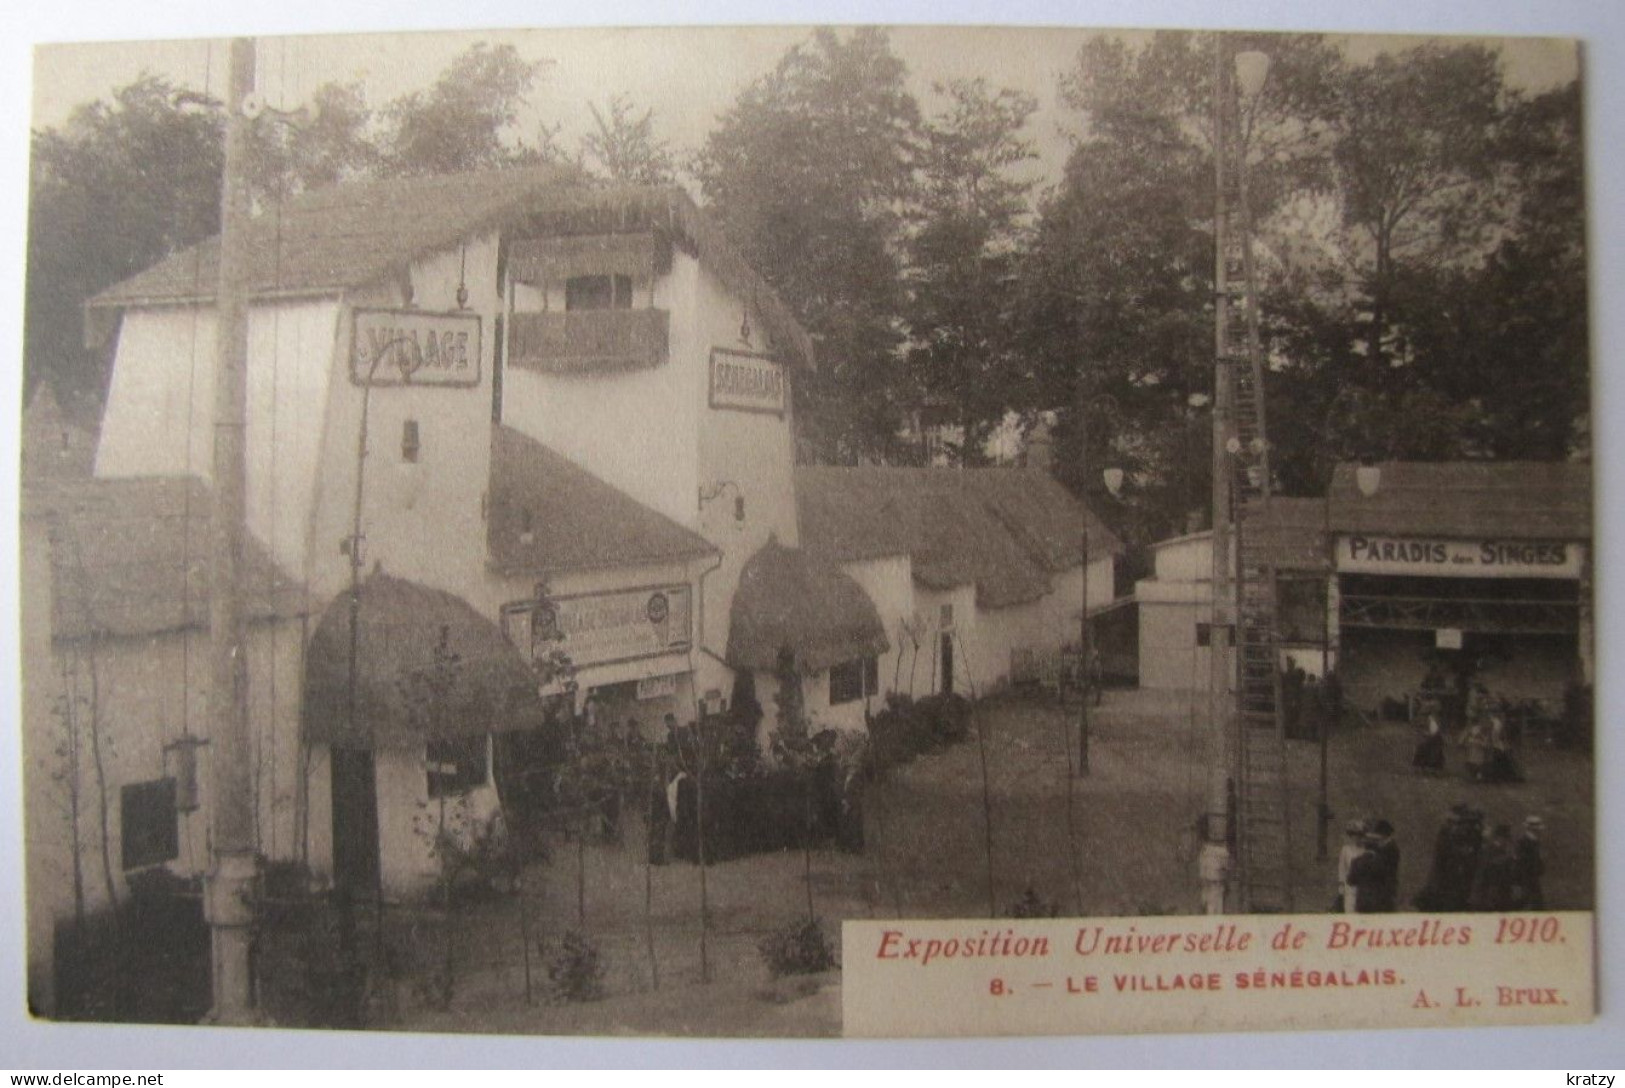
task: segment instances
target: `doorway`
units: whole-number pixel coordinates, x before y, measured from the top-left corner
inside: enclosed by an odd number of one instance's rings
[[[334,748],[330,754],[334,882],[353,893],[370,892],[377,888],[379,879],[379,843],[374,752],[367,750]]]
[[[940,654],[940,671],[942,680],[941,689],[942,693],[954,693],[954,649],[952,633],[943,633],[941,637]]]

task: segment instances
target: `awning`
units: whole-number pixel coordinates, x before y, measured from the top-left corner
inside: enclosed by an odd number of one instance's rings
[[[541,723],[541,707],[534,673],[496,625],[457,596],[376,572],[360,587],[353,721],[351,711],[350,594],[341,592],[327,607],[306,651],[303,727],[307,741],[351,748],[417,747],[429,740],[530,728]]]
[[[730,667],[768,671],[776,666],[782,649],[789,648],[802,672],[817,672],[846,661],[885,653],[890,646],[874,604],[859,584],[836,565],[770,540],[744,565],[733,601],[726,659]]]

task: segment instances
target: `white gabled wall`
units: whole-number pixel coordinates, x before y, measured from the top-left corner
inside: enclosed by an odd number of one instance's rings
[[[247,407],[247,513],[250,532],[269,548],[281,568],[296,576],[306,573],[306,543],[321,464],[322,423],[332,380],[338,305],[333,299],[256,304],[250,311]],[[212,305],[130,310],[123,317],[95,464],[96,477],[191,476],[212,480],[216,322]]]

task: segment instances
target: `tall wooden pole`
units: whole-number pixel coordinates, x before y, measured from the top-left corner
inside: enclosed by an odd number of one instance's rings
[[[1213,131],[1215,174],[1215,365],[1211,473],[1212,607],[1209,644],[1210,656],[1207,827],[1207,843],[1212,846],[1226,843],[1230,808],[1230,755],[1228,737],[1231,718],[1229,634],[1234,618],[1231,584],[1230,538],[1232,518],[1228,443],[1231,437],[1233,381],[1229,329],[1229,276],[1227,267],[1231,225],[1227,188],[1228,108],[1231,92],[1229,52],[1222,33],[1215,33],[1213,65]]]
[[[251,209],[247,173],[249,124],[242,107],[255,82],[255,46],[251,39],[236,39],[231,44],[227,95],[225,156],[222,189],[219,273],[216,300],[217,321],[210,582],[211,682],[208,713],[213,728],[211,866],[207,876],[205,908],[212,935],[213,1007],[210,1019],[223,1024],[244,1024],[253,1018],[249,950],[254,914],[253,895],[256,865],[244,597],[246,372],[248,348],[248,279],[253,267],[245,236]]]

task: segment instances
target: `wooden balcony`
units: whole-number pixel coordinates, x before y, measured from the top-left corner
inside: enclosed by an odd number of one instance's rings
[[[653,309],[608,309],[553,312],[512,313],[508,365],[548,374],[589,374],[658,367],[667,361],[669,350],[669,311]]]

